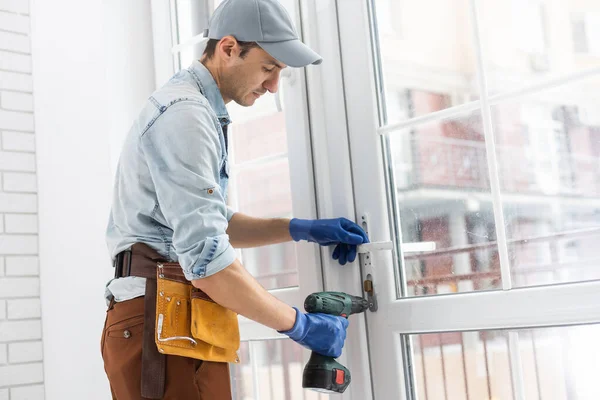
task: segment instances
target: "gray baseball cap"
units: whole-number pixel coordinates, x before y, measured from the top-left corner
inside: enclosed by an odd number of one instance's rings
[[[284,7],[276,0],[224,0],[214,12],[210,20],[208,31],[204,33],[208,38],[219,40],[226,36],[231,35],[240,41],[249,42],[255,42],[275,59],[291,67],[302,67],[312,64],[321,64],[322,57],[300,41],[294,27],[292,20]]]

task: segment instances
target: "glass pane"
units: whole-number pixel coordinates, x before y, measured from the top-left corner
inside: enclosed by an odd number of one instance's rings
[[[464,332],[411,335],[413,347],[412,353],[418,400],[513,399],[507,331],[480,331],[476,332]],[[518,343],[523,376],[525,398],[551,400],[600,399],[600,387],[597,383],[597,372],[600,367],[600,345],[596,339],[600,333],[600,325],[518,330]]]
[[[475,56],[471,38],[472,34],[469,0],[424,0],[418,1],[374,0],[379,45],[387,112],[387,123],[392,123],[467,102],[479,96],[476,78]]]
[[[538,79],[553,75],[566,74],[589,68],[600,66],[600,3],[596,0],[507,0],[482,0],[479,9],[480,28],[482,32],[482,44],[486,58],[486,72],[490,91],[494,93],[532,83]]]
[[[203,0],[176,0],[175,4],[177,15],[177,23],[176,27],[177,35],[175,42],[178,44],[185,42],[194,36],[200,34],[205,27],[199,26],[203,23],[194,18],[194,12],[198,13],[198,9],[202,6]]]
[[[290,172],[287,154],[287,139],[285,125],[285,113],[277,110],[273,95],[265,95],[250,109],[233,104],[227,105],[233,121],[230,127],[230,191],[229,202],[234,210],[256,217],[292,217],[292,205]],[[298,273],[295,242],[260,248],[242,250],[242,261],[246,267],[266,289],[289,287],[298,285]]]
[[[403,261],[409,296],[487,290],[501,287],[498,251],[495,242],[496,233],[493,215],[483,131],[480,112],[476,111],[451,120],[437,121],[392,133],[390,137],[390,150],[396,177],[397,210],[400,217],[404,257]]]
[[[302,347],[287,339],[285,340],[278,340],[243,342],[240,349],[241,364],[231,364],[232,399],[237,400],[328,400],[330,396],[302,388],[302,374],[304,367]]]
[[[422,400],[439,400],[498,399],[506,400],[513,399],[508,348],[508,336],[505,332],[497,331],[482,331],[480,332],[460,332],[412,335],[413,350],[412,351],[417,399]]]
[[[175,30],[174,44],[179,44],[184,43],[203,32],[208,26],[208,12],[211,0],[175,0],[176,19]],[[181,68],[186,68],[191,64],[194,59],[199,59],[203,50],[204,46],[196,43],[185,48],[178,54]]]
[[[600,237],[600,106],[596,95],[600,90],[600,76],[577,83],[568,85],[492,107],[492,112],[507,234],[513,286],[523,286],[600,279],[600,250],[597,244]]]
[[[282,158],[274,161],[246,167],[234,165],[234,181],[237,192],[237,209],[242,212],[258,217],[270,217],[291,215],[292,210],[289,167],[287,157],[285,153]],[[242,138],[236,141],[239,143],[245,142],[243,135]]]
[[[600,368],[600,344],[597,339],[600,334],[600,326],[596,325],[538,329],[523,331],[519,331],[519,347],[523,367],[526,398],[558,400],[582,399],[600,399],[600,386],[597,382],[597,372]]]
[[[242,261],[247,270],[256,278],[261,285],[267,289],[291,287],[298,285],[298,275],[296,263],[296,246],[292,243],[281,244],[249,249],[242,249]]]
[[[285,122],[285,114],[282,112],[278,112],[274,106],[275,102],[274,95],[270,94],[265,94],[266,99],[260,99],[261,104],[256,104],[253,106],[252,119],[243,121],[243,123],[238,123],[237,115],[232,128],[235,133],[231,138],[232,145],[234,149],[241,149],[245,150],[236,153],[236,165],[240,165],[263,158],[287,154],[287,140]],[[261,116],[259,106],[265,106]]]

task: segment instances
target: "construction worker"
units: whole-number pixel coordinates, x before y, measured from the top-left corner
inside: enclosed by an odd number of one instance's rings
[[[115,179],[114,196],[107,231],[107,242],[115,267],[115,278],[107,284],[106,297],[109,304],[101,345],[105,368],[114,399],[231,399],[228,363],[158,353],[155,341],[157,264],[163,261],[179,262],[181,279],[199,289],[223,307],[276,330],[309,349],[338,358],[344,344],[348,322],[345,318],[321,314],[306,314],[282,302],[267,292],[246,270],[237,258],[234,248],[254,247],[303,240],[336,247],[332,256],[342,264],[355,261],[357,245],[368,242],[367,235],[358,225],[344,218],[324,220],[278,219],[255,218],[228,210],[226,203],[228,178],[227,129],[230,122],[226,104],[233,101],[243,106],[251,106],[262,94],[277,92],[281,69],[321,63],[322,58],[299,40],[289,15],[277,0],[226,0],[214,11],[207,33],[208,42],[200,60],[173,76],[169,82],[150,96],[130,131],[123,146]]]

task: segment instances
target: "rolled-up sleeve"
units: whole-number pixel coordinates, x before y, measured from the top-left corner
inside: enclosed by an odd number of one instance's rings
[[[173,244],[186,278],[190,280],[202,278],[216,273],[232,264],[236,258],[236,253],[230,244],[226,232],[229,220],[233,213],[227,206],[219,185],[219,176],[222,150],[216,125],[206,106],[200,103],[184,101],[170,106],[140,138],[141,148],[144,154],[156,192],[158,205],[166,220],[173,231]]]
[[[235,211],[230,208],[228,208],[227,211],[227,221],[230,221],[233,216],[235,213]]]

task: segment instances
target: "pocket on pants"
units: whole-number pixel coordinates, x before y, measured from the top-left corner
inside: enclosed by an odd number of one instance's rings
[[[106,331],[107,340],[109,338],[126,339],[130,339],[134,336],[142,335],[144,319],[143,315],[134,317],[128,319],[117,323],[108,327]]]
[[[104,340],[102,352],[105,369],[112,386],[116,387],[120,386],[118,382],[125,376],[131,375],[140,375],[141,368],[144,319],[143,314],[112,323],[107,327],[104,333]]]

